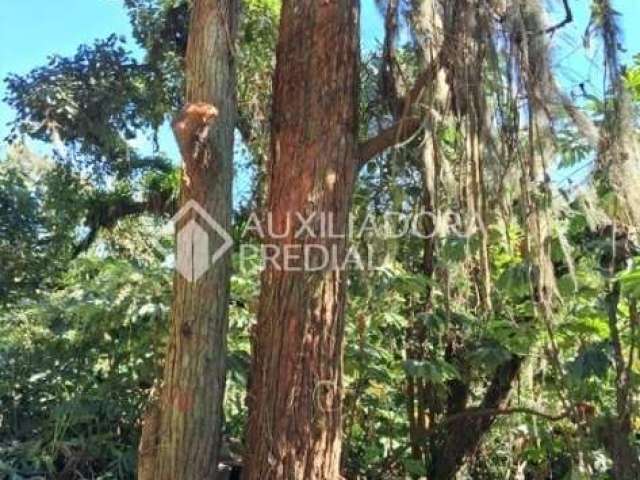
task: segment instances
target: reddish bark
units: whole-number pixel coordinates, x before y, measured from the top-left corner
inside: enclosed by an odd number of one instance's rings
[[[276,233],[284,232],[288,221],[294,227],[285,239],[267,238],[267,242],[281,247],[319,245],[335,248],[334,263],[341,263],[346,251],[346,239],[331,239],[317,230],[318,238],[296,236],[295,213],[309,217],[314,214],[329,219],[334,233],[345,233],[357,169],[357,102],[359,47],[359,2],[355,0],[288,0],[283,3],[275,74],[270,181],[266,210]],[[258,322],[254,337],[254,355],[249,399],[248,454],[243,478],[254,480],[281,479],[339,479],[341,427],[342,364],[346,275],[338,268],[328,268],[321,272],[285,271],[269,264],[263,275]]]

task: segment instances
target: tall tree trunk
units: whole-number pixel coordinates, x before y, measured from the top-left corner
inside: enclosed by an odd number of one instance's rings
[[[433,412],[428,400],[433,398],[430,387],[423,379],[407,376],[407,409],[409,425],[409,438],[413,459],[422,462],[426,459],[424,453],[428,447],[425,443],[427,430],[433,417]],[[420,60],[423,68],[435,62],[442,45],[442,14],[435,0],[413,0],[413,28],[419,34]],[[425,115],[426,126],[420,165],[423,183],[423,210],[432,214],[438,214],[439,148],[439,141],[437,135],[438,126],[430,115]],[[432,216],[426,216],[424,227],[427,237],[423,244],[423,253],[422,272],[428,279],[434,280],[435,272],[437,239],[435,232],[435,222]],[[425,359],[426,350],[424,345],[426,334],[423,322],[416,319],[408,326],[406,334],[406,355],[408,359],[421,361]],[[441,113],[445,110],[439,101],[447,90],[446,81],[442,75],[436,75],[434,82],[426,87],[427,97],[434,110]],[[424,312],[431,313],[433,309],[432,286],[427,283],[424,305],[420,306]]]
[[[171,333],[165,362],[164,377],[159,389],[158,399],[151,407],[145,418],[139,453],[138,477],[142,480],[197,480],[214,478],[220,446],[225,375],[226,336],[227,329],[230,270],[229,252],[211,264],[211,255],[222,246],[222,238],[208,227],[207,215],[228,232],[230,226],[232,207],[233,141],[236,110],[233,48],[237,28],[238,0],[194,0],[192,9],[186,61],[186,106],[173,125],[183,158],[183,177],[181,187],[181,202],[183,215],[176,226],[178,230],[192,220],[208,232],[208,244],[200,247],[209,252],[202,265],[191,264],[191,280],[177,272],[174,278]],[[192,239],[185,243],[178,238],[177,262],[190,261],[195,254]],[[206,214],[192,207],[197,203]],[[199,268],[209,268],[199,277]]]
[[[600,435],[599,435],[603,442],[605,449],[613,461],[612,467],[613,477],[616,480],[636,480],[640,479],[640,463],[638,460],[638,452],[631,442],[633,431],[630,422],[615,416],[605,419],[602,425]]]
[[[616,373],[616,416],[605,418],[599,433],[607,452],[613,460],[613,472],[615,480],[640,480],[640,462],[638,458],[638,450],[633,444],[631,439],[633,434],[632,415],[631,381],[629,364],[624,357],[618,315],[618,310],[621,294],[620,283],[615,281],[605,300],[607,306],[613,356]]]
[[[345,233],[357,169],[357,128],[359,40],[359,2],[355,0],[284,0],[282,9],[275,79],[269,192],[265,214],[274,230],[266,234],[266,242],[277,247],[281,257],[275,262],[269,262],[263,275],[258,321],[253,340],[253,362],[249,397],[248,454],[243,478],[254,480],[280,479],[323,480],[340,478],[342,365],[346,276],[339,266],[346,254],[346,238],[328,238],[327,231],[331,228],[335,234]],[[330,267],[316,273],[304,268],[300,272],[284,268],[283,253],[285,249],[298,255],[309,245],[333,248]],[[314,234],[307,232],[304,238],[296,234],[299,224],[296,213],[313,219]],[[284,238],[274,238],[269,233],[284,234],[289,223],[291,227]],[[329,225],[324,234],[318,231],[323,220]]]
[[[454,414],[456,418],[442,427],[446,433],[443,441],[439,443],[436,451],[433,456],[434,461],[431,466],[429,478],[433,480],[449,480],[454,478],[457,472],[463,464],[466,457],[474,452],[481,442],[483,436],[489,431],[495,420],[496,415],[468,416]],[[512,383],[520,369],[522,358],[514,355],[511,359],[498,367],[480,405],[480,410],[502,409],[507,405]]]
[[[620,216],[633,227],[640,227],[640,196],[637,185],[640,181],[640,148],[636,139],[632,103],[624,82],[624,73],[619,60],[620,42],[615,9],[611,0],[597,0],[595,4],[599,11],[598,21],[604,48],[605,81],[611,92],[611,96],[606,98],[603,127],[601,131],[600,148],[598,154],[599,166],[604,171],[606,179],[618,197],[616,203],[616,217]],[[613,461],[613,471],[615,480],[636,480],[640,478],[640,463],[637,449],[632,442],[632,426],[631,372],[632,358],[627,362],[624,357],[618,315],[618,306],[620,299],[620,284],[615,280],[606,300],[614,362],[616,370],[616,416],[605,419],[601,434],[606,449]],[[615,244],[617,244],[616,225],[618,219],[614,217],[612,245],[612,274],[621,269],[622,265],[617,265]]]

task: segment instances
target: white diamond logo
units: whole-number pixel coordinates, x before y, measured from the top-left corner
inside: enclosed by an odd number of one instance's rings
[[[203,276],[233,245],[233,240],[226,230],[208,214],[196,200],[189,200],[168,223],[176,228],[176,251],[175,268],[187,281],[194,282]],[[201,226],[202,222],[210,227],[212,232],[220,236],[223,243],[210,255],[210,234]],[[192,211],[196,215],[178,230],[177,226],[178,222]],[[196,221],[196,218],[202,219],[200,223]]]

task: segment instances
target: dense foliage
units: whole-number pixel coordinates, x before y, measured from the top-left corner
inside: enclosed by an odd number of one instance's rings
[[[373,235],[365,229],[352,240],[363,256],[372,253],[383,267],[350,272],[344,367],[343,474],[345,478],[438,478],[448,454],[477,434],[477,443],[463,455],[459,478],[610,479],[620,447],[616,435],[628,421],[632,430],[623,433],[637,459],[640,446],[640,415],[638,408],[640,321],[640,252],[631,204],[604,159],[614,155],[605,145],[637,134],[636,104],[640,98],[640,65],[626,69],[622,88],[610,72],[604,98],[589,95],[579,109],[602,133],[598,146],[588,141],[582,127],[545,97],[541,108],[534,101],[542,74],[515,73],[521,59],[502,38],[476,92],[464,90],[473,80],[468,65],[448,65],[459,77],[446,101],[432,90],[423,132],[365,166],[354,201],[355,220],[397,230],[399,219],[384,215],[393,210],[409,217],[424,208],[444,214],[437,223],[418,222],[422,236]],[[135,57],[116,35],[82,47],[71,58],[56,57],[26,75],[7,78],[8,102],[17,112],[8,156],[0,164],[0,478],[134,478],[141,417],[159,373],[166,340],[171,299],[173,239],[162,227],[174,210],[180,168],[158,151],[154,137],[181,103],[183,60],[189,8],[182,0],[124,0],[143,59]],[[273,0],[246,0],[238,49],[239,133],[237,176],[250,187],[236,209],[234,239],[255,245],[258,240],[241,236],[251,216],[263,203],[271,89],[279,3]],[[226,456],[240,459],[246,416],[245,392],[249,381],[250,337],[259,295],[259,260],[242,256],[234,252],[225,417]],[[392,56],[395,70],[414,78],[425,61],[421,34],[408,1],[396,14],[401,27],[394,41],[366,54],[362,67],[361,113],[369,130],[380,129],[396,116],[388,89],[408,90],[406,78],[392,87],[378,78]],[[486,184],[473,202],[460,179],[468,175],[469,140],[476,132],[486,136]],[[473,130],[469,105],[480,96],[495,113],[487,129]],[[608,2],[594,1],[591,36],[607,40]],[[437,152],[440,163],[434,189],[424,168],[425,151]],[[39,158],[28,150],[28,138],[51,143],[51,157]],[[548,222],[548,241],[537,250],[531,211],[540,223]],[[570,187],[558,179],[578,169],[590,171],[585,181]],[[544,175],[519,173],[536,169],[533,159],[546,145]],[[615,126],[625,100],[633,116],[631,125]],[[152,153],[135,148],[132,138],[149,136]],[[542,285],[544,261],[549,263],[553,283]],[[388,21],[391,2],[378,2]],[[189,409],[189,399],[175,399],[177,408]],[[537,40],[532,40],[528,59],[533,62]],[[460,223],[451,228],[450,211]],[[543,126],[548,114],[553,128]]]

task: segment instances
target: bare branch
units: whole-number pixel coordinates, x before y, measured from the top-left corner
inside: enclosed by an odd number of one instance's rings
[[[360,168],[368,161],[388,148],[403,142],[412,137],[420,127],[423,122],[418,118],[409,116],[409,113],[420,98],[426,86],[435,81],[440,65],[440,58],[438,57],[418,76],[412,88],[403,100],[403,106],[402,117],[393,125],[370,138],[360,144],[358,150],[358,163]]]
[[[563,4],[565,11],[565,19],[559,23],[548,28],[543,32],[549,34],[554,34],[556,31],[573,22],[573,15],[571,9],[569,5],[569,0],[563,0]]]
[[[446,417],[439,426],[456,421],[462,418],[492,416],[505,416],[517,414],[523,414],[541,417],[550,421],[558,421],[567,418],[572,414],[569,410],[558,414],[554,414],[538,411],[534,409],[523,407],[518,407],[516,408],[507,408],[503,409],[491,408],[472,408],[456,414]]]
[[[413,117],[401,119],[390,127],[382,131],[374,137],[361,144],[359,148],[359,167],[362,167],[368,160],[381,153],[388,148],[403,142],[412,137],[416,132],[422,123],[420,119]]]

